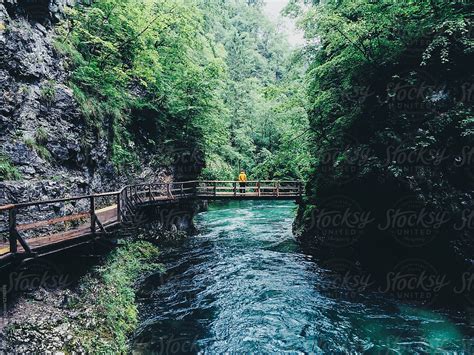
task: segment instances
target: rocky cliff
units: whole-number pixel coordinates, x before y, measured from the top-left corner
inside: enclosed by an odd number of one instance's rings
[[[372,62],[351,57],[345,60],[357,69],[350,75],[330,60],[341,55],[338,48],[320,63],[321,74],[314,70],[314,91],[318,93],[311,119],[311,125],[315,134],[313,152],[313,170],[306,187],[307,198],[299,210],[295,228],[300,240],[324,258],[346,258],[383,275],[403,266],[403,262],[415,260],[423,271],[427,266],[440,272],[452,272],[459,282],[460,271],[472,270],[474,247],[474,132],[473,127],[474,75],[470,64],[473,60],[472,41],[472,24],[466,19],[453,22],[434,18],[439,22],[434,29],[427,27],[425,36],[403,45],[404,50],[397,53],[391,59],[385,51],[379,49],[380,56]],[[388,26],[387,33],[395,30],[386,24],[379,26]],[[438,43],[443,43],[443,50],[437,49]],[[459,11],[469,12],[460,6]]]
[[[67,7],[72,5],[72,0],[5,0],[0,6],[0,96],[0,182],[0,205],[11,202],[43,199],[94,192],[110,191],[131,180],[159,180],[177,178],[191,178],[200,172],[200,154],[184,152],[168,152],[171,163],[166,167],[150,167],[151,158],[144,149],[138,165],[142,168],[129,174],[125,171],[119,174],[113,165],[110,158],[112,127],[107,126],[107,119],[101,135],[87,124],[68,84],[67,60],[55,49],[55,25],[61,20]]]

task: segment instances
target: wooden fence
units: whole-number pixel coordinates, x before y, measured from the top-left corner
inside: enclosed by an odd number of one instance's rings
[[[0,257],[19,253],[30,256],[34,256],[36,251],[47,245],[85,236],[100,234],[107,234],[107,228],[130,220],[136,210],[137,206],[170,202],[180,199],[300,199],[303,194],[303,184],[299,181],[247,181],[243,187],[239,181],[228,181],[210,180],[161,183],[147,183],[126,186],[118,191],[63,198],[12,204],[0,206],[0,213],[7,213],[8,217],[3,219],[8,222],[6,228],[0,229],[0,236],[4,241],[0,246]]]

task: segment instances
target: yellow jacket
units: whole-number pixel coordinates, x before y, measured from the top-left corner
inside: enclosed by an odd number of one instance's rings
[[[238,178],[239,180],[239,182],[246,182],[247,180],[247,175],[244,173],[240,173]]]

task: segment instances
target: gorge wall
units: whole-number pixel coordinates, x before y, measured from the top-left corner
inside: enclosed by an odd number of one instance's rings
[[[473,76],[470,64],[473,60],[471,6],[463,3],[449,4],[444,2],[422,3],[407,14],[404,4],[379,2],[361,4],[363,8],[342,4],[329,3],[318,7],[320,16],[316,22],[308,21],[308,34],[315,27],[322,44],[310,70],[311,115],[313,168],[307,187],[307,198],[299,211],[295,229],[301,241],[327,260],[333,257],[345,258],[382,274],[403,266],[401,262],[407,262],[431,273],[453,270],[472,270],[474,246],[474,193]],[[367,36],[373,36],[370,49],[365,47]],[[355,37],[348,42],[345,31]],[[372,28],[381,28],[380,32],[373,33]],[[342,28],[340,32],[334,31],[335,26]]]
[[[13,202],[45,199],[84,194],[91,192],[113,191],[128,182],[144,180],[151,181],[194,178],[201,171],[203,161],[198,150],[170,149],[163,153],[168,160],[166,165],[152,165],[153,154],[136,143],[141,154],[137,154],[136,171],[118,170],[111,160],[111,152],[114,136],[112,120],[105,117],[100,132],[87,122],[68,82],[70,75],[67,59],[55,49],[55,27],[64,16],[66,9],[74,4],[72,0],[8,0],[0,3],[0,115],[0,205]]]

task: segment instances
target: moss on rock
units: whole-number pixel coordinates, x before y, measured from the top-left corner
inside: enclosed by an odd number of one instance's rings
[[[126,353],[128,349],[127,340],[138,324],[138,313],[135,297],[137,285],[148,272],[162,268],[156,261],[159,254],[158,247],[147,241],[137,241],[127,240],[106,257],[105,261],[82,279],[76,289],[37,290],[34,294],[24,296],[15,307],[17,311],[9,317],[9,322],[0,337],[5,340],[6,346],[0,347],[2,351],[19,353],[32,352],[46,352],[57,351],[87,353]],[[40,298],[35,294],[41,294]]]

